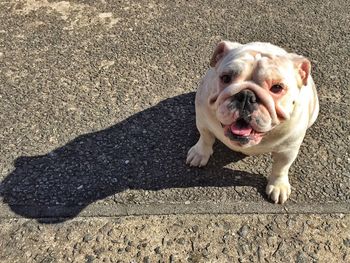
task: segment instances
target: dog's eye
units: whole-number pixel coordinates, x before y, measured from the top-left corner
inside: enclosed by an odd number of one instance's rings
[[[272,86],[271,85],[270,91],[273,93],[278,94],[282,92],[284,88],[282,84],[276,84]]]
[[[232,75],[230,74],[225,74],[221,76],[221,81],[226,84],[229,84],[232,80]]]

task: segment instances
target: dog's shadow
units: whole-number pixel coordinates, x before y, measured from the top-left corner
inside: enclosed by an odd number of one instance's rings
[[[224,168],[226,164],[243,159],[244,155],[233,152],[220,143],[215,144],[214,154],[207,167],[201,169],[197,168],[189,168],[185,163],[187,151],[197,140],[199,135],[195,126],[194,99],[194,93],[189,93],[164,100],[155,106],[138,113],[111,127],[94,133],[82,135],[63,146],[43,156],[27,157],[19,157],[15,162],[15,169],[0,183],[0,193],[4,200],[15,213],[28,218],[46,216],[55,207],[79,207],[70,213],[67,218],[73,218],[86,206],[96,201],[129,189],[159,190],[169,188],[185,188],[199,186],[251,186],[257,188],[258,192],[264,197],[265,176]],[[40,207],[40,211],[33,211],[27,207]]]

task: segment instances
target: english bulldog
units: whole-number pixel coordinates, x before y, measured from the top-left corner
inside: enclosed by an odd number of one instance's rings
[[[205,166],[213,152],[213,145],[216,138],[233,150],[248,155],[267,153],[272,153],[273,164],[271,173],[268,177],[266,193],[274,203],[284,203],[292,192],[288,177],[288,172],[291,165],[296,158],[307,129],[315,122],[319,110],[319,106],[316,88],[310,73],[311,67],[309,60],[302,56],[287,51],[277,46],[267,43],[256,42],[245,44],[226,41],[222,41],[216,47],[210,61],[210,68],[203,78],[197,91],[195,100],[196,124],[200,134],[199,140],[188,152],[186,163],[192,166]]]

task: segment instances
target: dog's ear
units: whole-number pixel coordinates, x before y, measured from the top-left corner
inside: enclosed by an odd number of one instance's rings
[[[311,64],[309,60],[306,58],[302,56],[292,53],[288,54],[288,55],[291,59],[298,74],[303,85],[307,85],[309,75],[310,75],[311,68]]]
[[[233,49],[241,46],[242,45],[236,42],[224,41],[220,41],[222,42],[218,43],[215,49],[210,61],[210,65],[211,67],[215,67],[220,60],[231,50]]]

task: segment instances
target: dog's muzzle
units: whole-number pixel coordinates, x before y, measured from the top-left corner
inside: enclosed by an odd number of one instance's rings
[[[272,98],[267,91],[263,89],[255,83],[247,81],[242,83],[233,84],[228,86],[221,92],[216,101],[216,107],[219,108],[227,99],[232,101],[228,104],[233,108],[238,109],[241,114],[247,118],[248,118],[251,113],[258,106],[258,102],[264,105],[268,111],[270,115],[272,120],[272,124],[275,125],[279,123],[278,117],[277,117],[275,109],[275,104]]]
[[[261,92],[257,94],[254,90],[247,88],[239,91],[226,99],[226,101],[231,101],[227,104],[226,104],[226,111],[233,113],[232,118],[230,122],[225,124],[222,123],[225,135],[233,141],[235,141],[242,145],[245,145],[249,143],[259,143],[261,140],[264,133],[264,128],[271,127],[271,121],[270,116],[264,119],[263,115],[257,115],[257,111],[259,107],[263,100],[259,96]],[[265,126],[261,126],[264,122]],[[225,108],[222,104],[223,109]]]
[[[233,96],[232,97],[232,102],[228,105],[228,109],[230,110],[237,109],[240,113],[240,118],[244,119],[246,122],[250,122],[252,112],[257,109],[258,104],[259,100],[255,93],[248,89],[246,89],[241,91]]]

